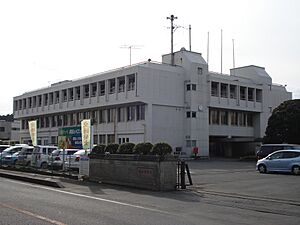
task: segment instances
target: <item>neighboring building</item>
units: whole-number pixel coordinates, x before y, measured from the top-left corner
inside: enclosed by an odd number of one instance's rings
[[[291,93],[286,91],[285,86],[272,84],[272,80],[263,67],[249,66],[232,69],[228,75],[209,72],[207,63],[199,53],[192,52],[182,49],[174,54],[175,65],[170,65],[171,59],[171,54],[163,55],[161,64],[150,61],[81,78],[76,80],[60,82],[39,90],[28,92],[14,98],[14,116],[21,121],[21,142],[27,142],[30,138],[28,127],[28,120],[38,119],[38,142],[42,144],[57,144],[58,127],[79,125],[82,119],[91,118],[94,125],[93,133],[94,143],[100,143],[105,144],[114,142],[119,143],[130,142],[137,143],[146,141],[151,143],[166,142],[172,146],[173,150],[187,156],[191,155],[193,147],[199,147],[199,156],[238,156],[254,152],[254,148],[264,135],[268,119],[273,109],[285,100],[291,99]]]
[[[20,121],[12,121],[0,120],[0,140],[10,144],[10,143],[14,144],[15,143],[19,143],[20,137]]]

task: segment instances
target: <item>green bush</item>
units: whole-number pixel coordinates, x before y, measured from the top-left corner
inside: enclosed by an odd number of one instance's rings
[[[101,144],[99,145],[94,146],[91,152],[93,154],[104,154],[105,152],[106,145]]]
[[[120,144],[118,144],[110,143],[112,144],[108,144],[105,149],[105,152],[110,152],[108,153],[113,154],[117,153],[117,152],[119,145]]]
[[[135,146],[135,144],[133,143],[124,143],[120,145],[117,151],[117,153],[122,154],[131,154],[133,153],[133,149]]]
[[[150,143],[149,142],[145,143],[140,143],[134,146],[136,147],[133,148],[133,152],[134,154],[138,154],[145,155],[150,154],[151,150],[153,147],[154,146]]]
[[[151,153],[155,155],[166,155],[171,153],[172,152],[172,148],[169,144],[165,143],[156,143],[151,150]]]

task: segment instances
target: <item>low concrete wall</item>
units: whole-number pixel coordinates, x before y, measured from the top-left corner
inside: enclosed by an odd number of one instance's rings
[[[89,179],[93,181],[100,181],[104,183],[115,184],[135,187],[159,191],[176,190],[177,175],[177,161],[172,156],[167,159],[161,160],[159,156],[155,158],[153,156],[147,159],[147,157],[143,157],[143,159],[138,159],[134,156],[124,155],[123,158],[121,154],[117,156],[99,157],[97,158],[91,157],[90,162],[90,168]]]

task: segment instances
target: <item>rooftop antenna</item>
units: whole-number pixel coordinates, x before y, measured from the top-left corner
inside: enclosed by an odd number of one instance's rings
[[[209,33],[208,31],[207,38],[207,64],[209,64]]]
[[[131,54],[132,49],[140,49],[141,46],[137,45],[124,45],[120,46],[120,48],[124,48],[129,49],[130,55],[130,65],[131,67],[131,63],[132,59],[131,61],[132,56],[132,52]]]
[[[221,75],[222,73],[222,63],[223,49],[223,31],[221,28]]]
[[[233,49],[233,72],[235,76],[235,52],[234,39],[232,39]]]
[[[189,49],[191,52],[191,25],[189,25]]]
[[[174,19],[175,19],[179,18],[174,16],[174,15],[169,16],[171,17],[167,17],[167,19],[170,19],[171,23],[171,65],[174,65],[174,60],[173,45],[173,34],[174,30],[175,26],[174,28],[173,23]]]

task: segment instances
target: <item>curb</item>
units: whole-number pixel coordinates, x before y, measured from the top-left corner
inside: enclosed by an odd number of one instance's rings
[[[42,178],[25,175],[23,174],[9,173],[1,171],[0,172],[0,177],[3,177],[11,179],[19,180],[32,183],[44,185],[59,188],[64,188],[64,187],[60,181],[55,180],[51,179],[53,178],[47,177]]]

